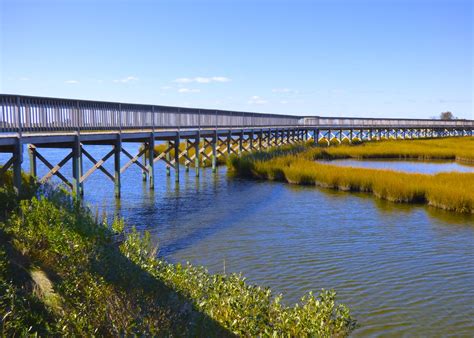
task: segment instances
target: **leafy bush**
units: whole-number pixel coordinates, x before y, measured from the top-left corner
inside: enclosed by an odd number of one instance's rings
[[[154,276],[192,300],[198,309],[207,314],[235,334],[250,336],[259,335],[280,336],[284,335],[295,336],[309,335],[314,336],[321,336],[346,335],[356,326],[345,305],[336,305],[335,300],[336,292],[322,290],[319,296],[315,297],[312,293],[303,297],[299,306],[292,307],[284,306],[281,302],[282,296],[273,297],[270,289],[247,284],[244,278],[239,274],[223,275],[218,274],[212,275],[204,268],[190,265],[170,264],[155,258],[154,250],[147,235],[140,241],[139,234],[134,231],[122,245],[121,249],[127,257],[144,268]]]
[[[301,304],[291,307],[282,305],[281,296],[274,297],[269,289],[248,284],[241,275],[210,274],[202,267],[169,263],[156,257],[156,249],[148,233],[141,234],[133,229],[125,233],[123,220],[116,220],[111,224],[96,220],[90,212],[62,190],[43,188],[40,196],[21,201],[0,226],[1,241],[0,256],[0,315],[2,319],[2,335],[22,334],[92,336],[148,335],[197,336],[228,336],[236,334],[250,336],[302,336],[346,336],[356,325],[346,306],[335,304],[335,292],[323,290],[318,297],[310,294],[303,298]],[[274,150],[275,154],[260,154],[265,157],[281,154],[283,150]],[[302,149],[297,147],[284,150],[290,153]],[[13,265],[22,274],[10,272]]]

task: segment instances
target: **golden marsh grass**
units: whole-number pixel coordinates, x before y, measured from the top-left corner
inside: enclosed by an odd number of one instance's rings
[[[474,137],[452,137],[448,138],[426,139],[402,140],[389,140],[365,142],[357,146],[351,145],[340,145],[336,147],[329,147],[324,149],[325,153],[332,158],[357,158],[361,159],[368,158],[391,158],[408,159],[406,158],[428,160],[435,159],[454,160],[462,162],[470,162],[474,163]],[[313,148],[316,157],[318,157],[319,148]]]
[[[239,175],[248,176],[263,179],[285,181],[292,184],[312,185],[341,190],[366,192],[371,193],[380,198],[395,202],[414,203],[425,203],[434,207],[462,213],[474,213],[474,174],[450,172],[433,175],[406,173],[394,171],[348,167],[343,167],[315,162],[315,159],[352,157],[361,158],[407,158],[430,159],[473,159],[474,138],[452,138],[448,139],[408,141],[389,141],[366,144],[359,146],[347,146],[343,145],[333,148],[307,147],[301,151],[301,146],[292,150],[288,149],[284,152],[269,151],[266,156],[259,153],[243,155],[239,158],[233,156],[229,162],[230,168]],[[410,144],[414,144],[414,149],[409,148]]]

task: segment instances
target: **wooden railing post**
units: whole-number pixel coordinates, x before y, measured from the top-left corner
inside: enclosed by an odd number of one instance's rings
[[[21,103],[20,101],[21,99],[18,95],[16,99],[17,112],[18,130],[18,135],[20,139],[22,135],[22,127],[21,110]]]
[[[82,114],[81,113],[79,107],[79,102],[80,101],[76,100],[76,105],[75,109],[76,113],[76,132],[78,136],[80,134],[81,124],[81,118],[80,118]]]

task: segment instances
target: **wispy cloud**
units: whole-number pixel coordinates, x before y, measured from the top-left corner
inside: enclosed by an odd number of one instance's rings
[[[288,93],[297,94],[298,92],[298,90],[296,90],[288,88],[276,88],[272,89],[272,92],[275,93]]]
[[[198,89],[183,88],[179,88],[178,91],[180,93],[198,93],[201,91]]]
[[[28,77],[20,77],[19,80],[22,81],[28,81],[31,79]]]
[[[267,103],[268,101],[259,96],[252,96],[248,101],[249,104],[253,104],[262,105]]]
[[[134,76],[130,76],[120,79],[114,80],[114,82],[119,83],[125,83],[134,82],[139,80],[139,78]]]
[[[69,84],[77,84],[80,82],[77,80],[67,80],[65,81],[64,82],[64,83]]]
[[[208,83],[223,83],[232,81],[229,78],[221,76],[215,76],[213,77],[200,77],[186,78],[188,77],[182,78],[178,78],[173,81],[173,82],[182,84],[195,83],[207,84]]]

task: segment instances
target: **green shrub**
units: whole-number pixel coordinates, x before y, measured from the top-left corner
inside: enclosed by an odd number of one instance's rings
[[[139,234],[135,229],[125,233],[123,221],[115,220],[111,225],[104,221],[98,222],[89,211],[62,190],[45,188],[39,197],[21,201],[9,215],[9,219],[0,224],[2,246],[17,254],[15,259],[5,254],[5,249],[0,250],[0,316],[3,320],[2,335],[22,334],[92,336],[148,335],[197,336],[229,336],[235,334],[249,336],[346,336],[356,326],[346,307],[335,303],[335,292],[323,291],[317,296],[310,294],[304,297],[299,306],[283,306],[279,295],[274,297],[269,289],[248,284],[241,275],[210,274],[202,267],[169,263],[156,257],[156,249],[148,233]],[[301,151],[303,147],[293,146],[258,155],[264,158]],[[9,265],[17,265],[26,277],[18,278],[7,269]],[[34,272],[40,272],[45,282],[33,280]],[[22,288],[23,280],[29,280],[32,288]],[[49,284],[53,286],[46,292],[34,291],[47,289]]]

